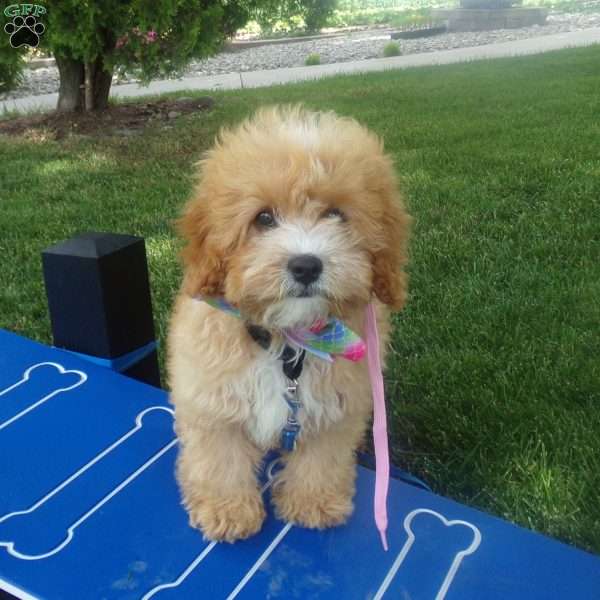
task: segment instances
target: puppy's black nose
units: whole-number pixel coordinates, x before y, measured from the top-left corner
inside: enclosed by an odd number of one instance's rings
[[[300,283],[307,285],[317,280],[323,269],[322,261],[316,256],[308,254],[298,255],[290,259],[288,263],[288,269],[292,274],[295,280]]]

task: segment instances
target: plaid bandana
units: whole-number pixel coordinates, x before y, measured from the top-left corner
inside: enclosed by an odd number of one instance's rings
[[[287,340],[309,352],[329,362],[333,362],[334,358],[339,356],[354,362],[361,360],[366,352],[366,346],[364,341],[341,321],[334,318],[317,320],[310,328],[288,328],[281,330]],[[199,296],[194,299],[203,301],[213,307],[237,317],[241,318],[240,310],[221,298]]]

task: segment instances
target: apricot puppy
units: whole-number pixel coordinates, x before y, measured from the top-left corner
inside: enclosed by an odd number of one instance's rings
[[[178,224],[187,243],[183,251],[184,277],[171,320],[168,347],[168,367],[180,447],[177,475],[190,520],[208,539],[232,541],[250,536],[259,530],[266,514],[256,475],[266,450],[278,447],[291,412],[284,395],[291,381],[282,370],[282,350],[290,344],[283,331],[307,329],[335,317],[364,339],[364,313],[368,302],[375,302],[383,357],[389,329],[389,311],[402,309],[406,293],[406,245],[410,220],[398,192],[392,161],[384,153],[381,140],[354,120],[327,113],[312,112],[299,107],[276,107],[261,110],[236,128],[224,131],[199,164],[199,183]],[[332,363],[306,351],[297,388],[299,430],[295,449],[284,454],[284,467],[275,478],[272,497],[280,517],[307,527],[322,528],[342,524],[353,511],[355,452],[365,432],[373,406],[366,360],[355,362],[337,357]]]

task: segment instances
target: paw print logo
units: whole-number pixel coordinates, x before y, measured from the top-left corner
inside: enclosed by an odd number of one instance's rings
[[[37,21],[36,17],[30,15],[25,18],[21,16],[15,16],[11,22],[7,23],[4,27],[5,32],[10,35],[10,43],[13,48],[18,48],[25,45],[34,48],[38,46],[39,42],[39,37],[45,31],[45,27],[43,23]]]

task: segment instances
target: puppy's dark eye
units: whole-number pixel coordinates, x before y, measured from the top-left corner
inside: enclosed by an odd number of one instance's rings
[[[332,208],[327,210],[323,213],[323,218],[338,218],[343,221],[345,221],[346,217],[344,213],[340,210],[336,208]]]
[[[260,227],[265,228],[271,228],[276,226],[276,221],[274,216],[272,212],[268,210],[263,210],[257,215],[255,219],[255,223]]]

